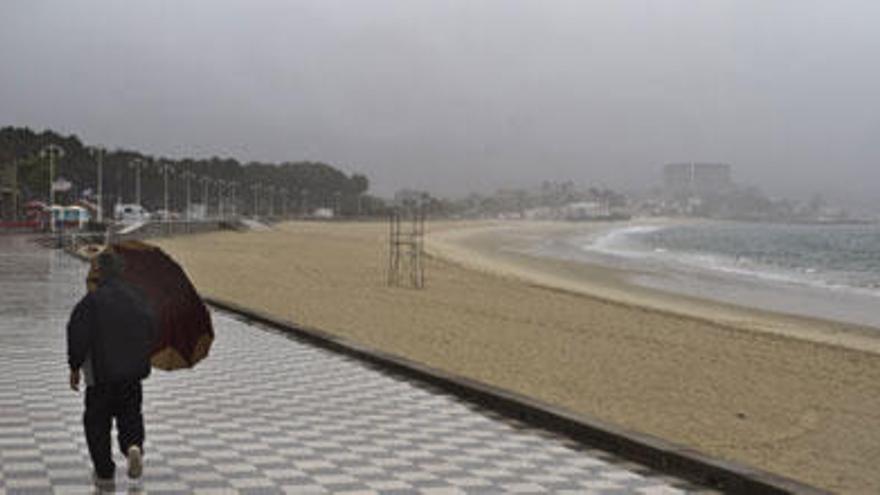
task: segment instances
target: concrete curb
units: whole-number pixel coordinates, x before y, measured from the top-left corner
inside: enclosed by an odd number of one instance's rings
[[[205,302],[218,309],[236,314],[248,320],[265,325],[322,348],[356,358],[388,371],[428,383],[451,394],[499,413],[538,427],[564,435],[578,442],[610,452],[621,457],[709,488],[733,494],[788,494],[823,495],[829,492],[777,475],[739,464],[710,457],[697,451],[648,435],[623,429],[595,418],[584,416],[490,385],[423,365],[408,359],[355,343],[344,338],[316,329],[304,328],[288,321],[226,301],[205,297]]]

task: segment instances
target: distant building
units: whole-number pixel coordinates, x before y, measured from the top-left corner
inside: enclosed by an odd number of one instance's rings
[[[609,205],[598,202],[585,201],[572,203],[566,205],[562,208],[562,212],[565,219],[574,220],[587,220],[611,215],[608,206]]]
[[[663,172],[665,190],[669,193],[675,195],[683,194],[694,195],[709,195],[725,191],[732,187],[731,168],[730,164],[712,163],[674,163],[665,165]]]

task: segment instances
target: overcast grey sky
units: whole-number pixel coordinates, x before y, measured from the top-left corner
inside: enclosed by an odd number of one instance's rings
[[[772,194],[824,188],[880,197],[880,3],[875,0],[492,0],[136,1],[4,0],[0,11],[0,123],[74,132],[86,141],[171,156],[232,156],[244,161],[323,160],[369,176],[379,194],[405,186],[454,195],[561,179],[613,186],[646,186],[658,181],[659,166],[668,161],[720,161],[733,163],[737,180],[761,185]]]

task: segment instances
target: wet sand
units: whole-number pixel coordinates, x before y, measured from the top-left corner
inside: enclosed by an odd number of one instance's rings
[[[880,357],[880,344],[868,331],[853,326],[742,309],[630,286],[619,272],[598,267],[534,258],[501,249],[515,240],[504,235],[527,236],[570,227],[566,224],[481,224],[430,224],[425,290],[385,287],[386,225],[379,223],[290,223],[273,232],[209,234],[156,241],[178,259],[205,295],[226,299],[456,373],[511,390],[631,429],[836,491],[851,493],[880,493]]]
[[[745,308],[731,304],[648,287],[628,282],[632,278],[643,274],[637,271],[606,267],[581,260],[576,262],[543,256],[529,255],[537,239],[574,232],[581,238],[597,237],[628,223],[606,223],[534,222],[525,224],[514,222],[488,222],[461,228],[441,228],[429,236],[428,253],[474,270],[514,279],[527,283],[588,296],[592,298],[683,316],[689,316],[738,329],[767,332],[880,354],[880,328],[864,326],[853,323],[830,321],[815,317],[787,314],[753,308]],[[681,220],[651,219],[638,221],[639,226],[688,223]]]

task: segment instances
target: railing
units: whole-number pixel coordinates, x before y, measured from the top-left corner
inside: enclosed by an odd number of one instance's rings
[[[240,229],[242,224],[237,220],[227,220],[213,219],[215,220],[191,221],[180,220],[158,221],[148,221],[138,228],[122,234],[118,226],[111,228],[109,236],[110,243],[122,240],[139,240],[151,238],[211,232],[221,230],[233,230]]]
[[[20,233],[39,232],[43,226],[39,221],[29,220],[20,220],[16,221],[0,221],[0,234],[12,233],[16,234]]]
[[[236,221],[207,220],[209,221],[149,221],[132,230],[123,231],[125,224],[109,224],[104,231],[88,231],[69,229],[60,230],[54,233],[43,232],[40,238],[40,243],[48,247],[62,248],[72,251],[77,251],[87,245],[101,245],[128,240],[139,240],[176,235],[184,235],[211,232],[221,230],[232,230],[244,228]]]

